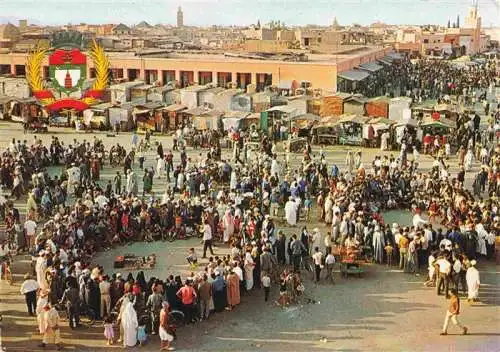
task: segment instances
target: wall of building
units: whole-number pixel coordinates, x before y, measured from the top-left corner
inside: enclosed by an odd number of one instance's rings
[[[276,53],[289,51],[289,42],[273,40],[246,40],[243,45],[244,51],[253,52],[269,52]]]
[[[195,58],[190,57],[170,59],[166,58],[147,58],[111,56],[111,68],[118,68],[123,69],[123,79],[129,79],[128,73],[134,70],[138,72],[137,79],[145,80],[145,70],[157,71],[157,77],[161,80],[163,76],[161,71],[168,71],[175,72],[175,80],[180,81],[180,72],[191,72],[196,81],[200,72],[212,72],[213,83],[217,86],[217,73],[231,73],[233,83],[238,73],[249,73],[253,84],[257,83],[257,74],[267,74],[272,76],[272,85],[278,85],[280,81],[309,81],[313,88],[319,88],[331,91],[336,89],[337,83],[337,73],[349,70],[361,64],[374,61],[384,56],[393,49],[387,48],[381,50],[376,50],[356,56],[339,57],[330,61],[312,62],[288,62],[268,60],[253,60],[233,59],[200,55]],[[11,73],[15,73],[15,65],[25,66],[27,54],[23,53],[12,53],[8,54],[0,54],[0,65],[10,65]],[[94,66],[89,58],[88,67],[88,75],[90,78],[90,71]],[[42,66],[48,66],[47,57]],[[160,82],[164,84],[168,82]]]

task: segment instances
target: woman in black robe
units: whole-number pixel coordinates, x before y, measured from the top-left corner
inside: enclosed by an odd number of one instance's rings
[[[136,279],[136,283],[140,286],[141,290],[141,292],[147,292],[147,283],[145,279],[145,276],[143,271],[141,271],[137,274]]]
[[[94,280],[93,279],[89,279],[86,287],[89,307],[93,309],[94,312],[97,319],[99,319],[100,305],[100,291],[98,283]]]
[[[220,312],[224,310],[227,304],[226,284],[222,275],[217,275],[212,283],[212,293],[214,304],[214,308],[216,312]]]

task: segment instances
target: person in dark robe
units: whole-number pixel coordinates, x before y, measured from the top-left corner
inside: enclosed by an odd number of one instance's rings
[[[227,304],[227,291],[226,284],[222,275],[218,274],[215,279],[212,283],[212,293],[214,304],[214,308],[216,312],[220,312],[224,310]]]
[[[146,292],[147,290],[147,283],[145,279],[145,276],[143,271],[141,271],[137,274],[136,278],[136,282],[139,286],[141,290],[141,292]]]
[[[254,285],[255,287],[260,288],[261,267],[260,262],[261,248],[260,250],[260,246],[256,251],[255,248],[252,252],[253,262],[254,260],[255,265],[253,269],[253,279]]]
[[[157,153],[160,158],[163,159],[164,155],[163,147],[161,142],[160,142],[157,148]]]
[[[166,299],[172,308],[173,309],[178,309],[180,308],[176,305],[178,301],[177,294],[179,288],[175,280],[174,279],[173,275],[170,275],[165,284],[165,291]]]
[[[89,279],[87,283],[86,288],[88,300],[88,306],[93,309],[95,315],[99,320],[100,304],[100,293],[99,286],[95,280],[93,279]]]
[[[286,264],[286,238],[283,232],[279,230],[278,238],[275,244],[276,248],[277,257],[278,263],[282,264]]]

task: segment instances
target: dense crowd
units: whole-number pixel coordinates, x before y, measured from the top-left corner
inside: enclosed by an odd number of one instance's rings
[[[3,189],[11,194],[0,199],[0,213],[6,225],[7,242],[2,243],[0,257],[9,260],[12,254],[25,252],[33,255],[33,272],[27,275],[20,291],[25,294],[29,314],[37,314],[44,346],[54,339],[59,344],[59,316],[55,307],[65,305],[70,326],[78,326],[80,313],[92,311],[96,318],[104,319],[107,343],[114,343],[114,327],[118,326],[124,347],[145,342],[147,334],[159,334],[164,349],[171,349],[175,328],[170,321],[172,311],[182,311],[185,323],[207,319],[212,312],[231,310],[241,303],[241,296],[263,288],[265,301],[269,299],[271,284],[279,286],[278,304],[284,306],[307,297],[300,270],[310,270],[318,282],[324,270],[331,280],[335,263],[348,264],[362,260],[388,264],[397,263],[404,272],[415,273],[426,267],[430,273],[426,284],[447,295],[451,285],[467,291],[470,300],[478,299],[479,275],[474,271],[476,260],[493,258],[495,238],[499,229],[498,195],[500,182],[498,136],[481,139],[480,148],[473,152],[475,142],[458,150],[459,173],[451,175],[447,145],[436,145],[432,152],[435,159],[430,172],[421,172],[418,150],[405,131],[400,139],[400,150],[394,155],[376,156],[370,165],[363,165],[361,152],[347,152],[345,165],[329,164],[326,151],[322,148],[315,154],[308,143],[299,158],[286,149],[282,157],[275,142],[255,132],[229,131],[233,152],[225,158],[216,134],[192,134],[187,127],[176,132],[172,149],[151,142],[148,134],[143,140],[133,133],[130,148],[117,144],[107,150],[99,139],[75,141],[67,145],[53,137],[48,147],[35,137],[32,143],[13,139],[1,156],[0,180]],[[203,241],[202,263],[193,247],[185,256],[193,272],[183,280],[180,276],[146,279],[143,272],[125,279],[120,273],[108,273],[92,263],[95,253],[128,242],[183,238],[198,235]],[[405,86],[419,96],[460,93],[463,87],[488,86],[491,82],[490,75],[463,77],[443,64],[403,63],[402,69],[407,70]],[[389,209],[405,209],[414,212],[412,225],[385,224],[382,212]],[[278,230],[279,223],[286,222],[288,227],[295,228],[302,219],[327,224],[326,234],[317,227],[311,230],[304,226],[299,233]],[[124,167],[107,182],[100,182],[101,169],[107,165]],[[471,173],[474,159],[479,166],[471,192],[466,186],[466,174]],[[12,202],[27,194],[26,215],[24,219]],[[153,193],[153,181],[166,177],[167,185],[162,195]],[[230,255],[216,255],[213,250],[214,241],[230,248]],[[260,148],[250,154],[245,147],[250,139],[259,141]],[[452,84],[428,80],[434,75],[453,78]],[[46,169],[51,166],[62,166],[61,174],[52,177]],[[198,156],[187,153],[187,137],[196,148]],[[154,167],[145,167],[145,157],[155,154]],[[144,264],[154,266],[156,257],[144,258]]]
[[[405,57],[391,66],[386,66],[380,71],[373,74],[373,78],[368,78],[367,84],[358,84],[359,88],[356,92],[370,97],[382,95],[397,96],[398,93],[410,97],[416,102],[421,102],[429,99],[442,100],[446,96],[454,95],[463,98],[463,103],[470,104],[478,97],[473,96],[477,90],[484,92],[497,82],[496,63],[492,60],[487,60],[473,65],[469,65],[465,68],[444,60],[440,61],[427,59],[411,60]]]

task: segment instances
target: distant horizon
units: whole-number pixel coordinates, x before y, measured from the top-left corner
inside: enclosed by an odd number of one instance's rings
[[[113,24],[123,23],[131,27],[145,20],[148,24],[176,25],[177,6],[182,6],[185,26],[201,27],[218,26],[248,26],[254,24],[259,20],[263,26],[273,20],[279,20],[289,26],[303,26],[310,25],[327,26],[332,24],[335,16],[340,25],[346,26],[355,24],[368,25],[378,22],[382,22],[388,25],[446,25],[448,21],[455,23],[458,14],[461,26],[473,1],[465,0],[348,0],[339,1],[331,0],[258,0],[254,1],[234,0],[88,0],[84,2],[73,0],[46,0],[42,3],[35,0],[3,0],[1,7],[0,23],[11,23],[17,25],[19,20],[27,19],[29,24],[52,26],[77,25],[83,23],[92,25]],[[500,0],[479,0],[479,12],[482,19],[482,26],[486,28],[500,26]]]

